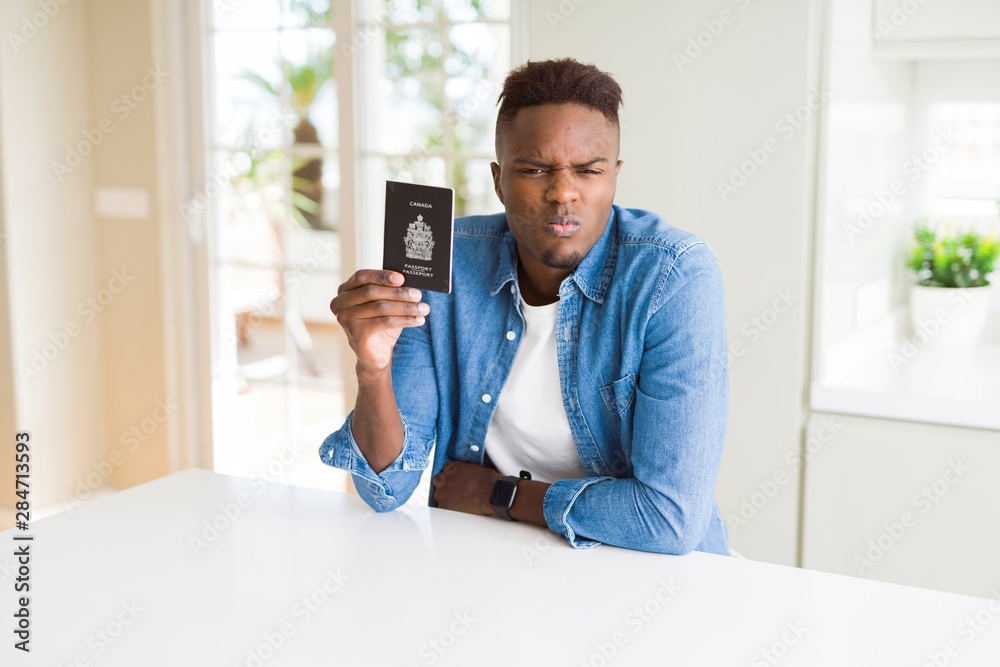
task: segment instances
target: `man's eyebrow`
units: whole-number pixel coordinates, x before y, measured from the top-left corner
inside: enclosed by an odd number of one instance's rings
[[[527,157],[513,158],[513,163],[522,163],[527,164],[541,168],[551,168],[553,165]],[[589,161],[572,165],[573,168],[578,168],[590,166],[599,163],[608,163],[608,158],[596,157]]]

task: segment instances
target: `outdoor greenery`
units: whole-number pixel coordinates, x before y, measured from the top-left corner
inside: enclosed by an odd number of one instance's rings
[[[992,231],[985,236],[973,230],[957,231],[947,224],[941,229],[932,228],[926,218],[916,223],[906,265],[917,273],[917,284],[925,286],[960,288],[989,286],[988,276],[995,269],[995,263],[1000,252],[1000,241]]]
[[[457,75],[481,80],[486,74],[484,64],[452,42],[446,55],[441,41],[447,37],[436,30],[417,29],[386,30],[385,76],[394,83],[393,102],[401,102],[408,83],[414,83],[423,101],[440,111],[439,119],[432,125],[418,128],[418,136],[414,137],[414,150],[400,160],[391,160],[389,165],[416,172],[428,158],[440,154],[444,148],[445,126],[449,125],[453,129],[457,123],[477,124],[473,119],[463,118],[457,109],[450,108],[449,100],[443,94],[443,78]],[[467,201],[466,192],[468,181],[465,161],[457,160],[452,164],[449,185],[455,189],[455,216],[464,215]],[[416,14],[432,22],[442,10],[440,0],[409,0]],[[451,150],[461,156],[471,148],[459,132],[451,132]],[[485,11],[484,0],[471,0],[468,4],[480,17]],[[385,0],[386,10],[391,18],[396,0]],[[490,131],[489,127],[472,127],[473,131]]]
[[[466,52],[435,27],[425,27],[447,11],[440,0],[384,0],[385,34],[385,67],[383,76],[393,84],[386,100],[389,104],[401,104],[415,95],[424,103],[439,111],[434,120],[414,127],[413,146],[408,155],[388,155],[388,178],[412,177],[418,179],[425,177],[427,160],[441,154],[445,150],[444,137],[450,137],[450,149],[462,157],[473,150],[469,138],[491,130],[481,119],[468,117],[456,107],[457,101],[444,96],[444,82],[453,75],[480,82],[486,75],[486,66],[475,54]],[[298,118],[293,132],[295,145],[319,145],[318,133],[310,118],[311,106],[325,86],[334,84],[334,48],[313,48],[303,62],[278,61],[278,69],[288,78],[277,82],[248,70],[242,77],[282,104],[287,104]],[[248,141],[243,151],[250,170],[232,177],[233,190],[254,202],[256,192],[274,222],[288,219],[282,214],[281,183],[281,163],[288,157],[282,149],[260,152]],[[323,159],[293,155],[292,160],[292,200],[291,223],[298,227],[321,229]],[[308,28],[331,28],[330,4],[328,0],[290,0],[289,11],[296,19],[295,24]],[[455,190],[455,216],[465,214],[468,180],[466,160],[460,158],[451,163],[450,184]],[[470,18],[485,16],[489,0],[470,0],[464,10],[475,12]],[[406,23],[416,17],[424,22],[422,26],[406,27]],[[253,121],[244,133],[251,139]],[[464,132],[454,132],[456,125],[463,125]],[[393,27],[398,17],[402,25]]]
[[[236,151],[232,161],[241,169],[230,178],[236,210],[263,208],[272,222],[285,221],[285,206],[282,194],[282,160],[286,159],[280,150],[262,152],[253,145],[252,131],[248,130],[247,137],[240,150]],[[306,194],[315,188],[315,181],[294,175],[309,163],[311,159],[292,155],[292,192],[291,196],[292,210],[292,221],[298,227],[306,229],[312,227],[310,220],[318,220],[321,206]]]
[[[318,131],[309,119],[311,106],[324,86],[333,79],[333,54],[329,48],[311,50],[304,64],[285,60],[279,68],[287,74],[286,93],[288,101],[299,121],[293,131],[295,145],[319,144]],[[320,214],[323,195],[322,175],[323,163],[322,158],[303,158],[296,156],[292,174],[294,217],[301,226],[321,229],[322,223]],[[280,87],[255,72],[246,72],[243,77],[280,101],[282,97]]]

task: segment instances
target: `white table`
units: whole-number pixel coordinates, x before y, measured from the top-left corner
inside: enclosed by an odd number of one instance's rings
[[[679,557],[630,551],[604,545],[591,550],[574,550],[544,528],[435,509],[413,507],[378,515],[355,496],[242,479],[190,469],[32,524],[32,653],[27,656],[11,648],[12,579],[0,582],[4,633],[0,664],[253,667],[328,665],[366,666],[451,665],[694,665],[923,666],[934,654],[940,665],[1000,665],[1000,603],[985,600],[699,553]],[[191,543],[213,519],[225,528],[196,554]],[[13,551],[15,531],[4,532],[1,560]],[[991,619],[976,632],[964,619]]]

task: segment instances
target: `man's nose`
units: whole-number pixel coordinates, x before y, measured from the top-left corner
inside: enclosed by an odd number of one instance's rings
[[[575,201],[579,198],[579,194],[577,186],[572,174],[566,170],[558,170],[554,172],[553,179],[548,188],[546,196],[550,202],[562,204],[569,203]]]

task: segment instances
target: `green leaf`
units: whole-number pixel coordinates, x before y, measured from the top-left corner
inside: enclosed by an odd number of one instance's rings
[[[989,285],[987,277],[994,269],[997,258],[1000,253],[1000,243],[992,233],[984,237],[977,231],[953,231],[950,224],[945,224],[943,229],[932,229],[926,218],[915,222],[911,244],[904,261],[907,268],[915,271],[918,284],[948,287],[977,287]]]

